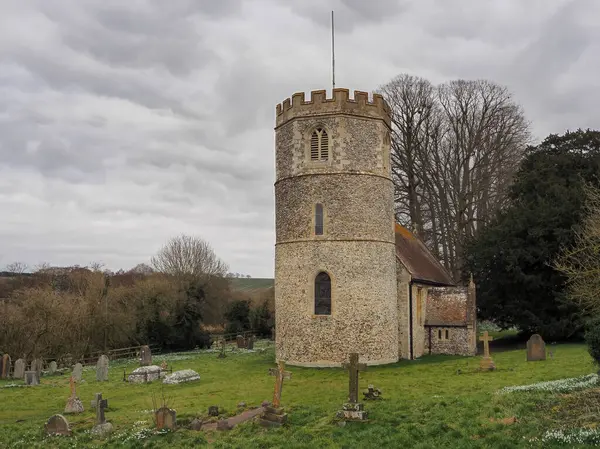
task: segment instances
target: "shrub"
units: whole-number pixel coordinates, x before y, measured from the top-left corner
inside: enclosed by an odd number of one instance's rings
[[[588,322],[585,335],[585,339],[587,343],[589,352],[592,357],[599,366],[600,364],[600,317],[596,317],[598,318],[593,319]]]
[[[238,333],[250,329],[250,322],[249,318],[250,312],[250,306],[249,301],[243,300],[237,300],[230,303],[224,315],[227,322],[225,333]]]

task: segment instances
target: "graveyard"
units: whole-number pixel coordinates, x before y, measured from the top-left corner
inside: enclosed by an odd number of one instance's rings
[[[317,369],[275,365],[272,341],[259,340],[251,351],[228,345],[223,358],[219,349],[205,350],[152,356],[152,363],[169,371],[194,370],[201,378],[181,384],[165,384],[159,379],[149,382],[128,382],[123,379],[141,365],[138,359],[110,361],[107,381],[98,380],[96,366],[83,367],[80,381],[73,382],[71,369],[51,375],[43,370],[39,385],[24,386],[24,380],[8,379],[0,381],[0,447],[22,448],[41,447],[187,447],[250,448],[277,447],[295,448],[380,447],[466,447],[564,447],[564,441],[543,439],[547,432],[575,427],[584,428],[593,424],[600,402],[595,376],[559,383],[557,388],[544,384],[539,391],[514,391],[514,387],[594,374],[596,370],[584,344],[548,344],[546,360],[528,361],[526,345],[495,352],[493,341],[490,353],[495,369],[482,369],[482,354],[472,357],[434,355],[388,365],[359,367],[350,360],[345,368]],[[278,406],[285,417],[281,426],[261,426],[261,403],[273,400],[274,388],[278,389],[282,401]],[[44,436],[44,426],[49,418],[61,413],[69,422],[70,436]],[[353,401],[362,404],[363,420],[345,419],[340,413],[351,396],[358,394]],[[221,431],[215,423],[240,414],[252,417]],[[80,413],[64,414],[65,406],[77,397],[85,410]],[[105,436],[95,430],[100,413],[111,428]],[[157,421],[155,411],[164,407],[173,411],[173,415],[164,415]],[[583,385],[570,391],[560,386],[574,383]],[[206,422],[202,430],[192,430],[195,422]],[[354,392],[349,377],[357,380],[358,390]]]

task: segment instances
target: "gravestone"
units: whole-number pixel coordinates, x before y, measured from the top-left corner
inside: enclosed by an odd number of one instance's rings
[[[251,350],[253,350],[254,342],[254,337],[255,336],[251,335],[247,337],[245,341],[245,345],[246,349]]]
[[[71,431],[68,422],[64,416],[57,414],[48,419],[45,425],[45,431],[46,435],[58,435],[71,436]]]
[[[4,354],[0,363],[1,365],[0,374],[0,378],[5,379],[9,378],[10,377],[11,369],[11,359],[9,355],[8,354]]]
[[[284,362],[279,360],[277,368],[269,368],[269,375],[275,376],[275,384],[272,404],[270,406],[266,406],[264,412],[261,414],[259,422],[263,427],[278,427],[287,422],[287,413],[284,413],[284,409],[280,407],[282,388],[284,379],[291,379],[292,373],[285,370]]]
[[[108,381],[108,376],[109,360],[106,355],[101,355],[98,360],[96,366],[96,381]]]
[[[43,367],[43,362],[42,360],[38,358],[39,359],[34,359],[31,363],[30,367],[30,371],[36,371],[38,374],[38,379],[41,375],[41,374]]]
[[[533,334],[527,342],[527,361],[541,361],[546,360],[546,346],[544,341],[539,334]]]
[[[226,346],[226,342],[224,338],[221,338],[220,341],[220,351],[218,357],[219,358],[224,358],[226,357],[225,350]]]
[[[200,380],[200,377],[198,373],[190,369],[183,370],[177,371],[165,376],[163,380],[163,384],[177,384],[189,382],[196,381]]]
[[[55,375],[57,371],[58,367],[57,368],[57,363],[56,361],[52,361],[49,363],[48,372],[51,375]]]
[[[108,435],[112,432],[113,428],[112,424],[106,421],[105,416],[105,410],[108,406],[108,402],[107,399],[102,399],[102,393],[96,393],[96,424],[93,428],[91,432],[94,436],[104,437]]]
[[[153,365],[147,366],[139,367],[132,371],[127,377],[127,381],[131,383],[147,383],[152,381],[157,380],[166,376],[166,372],[162,370],[159,366]]]
[[[25,368],[26,365],[25,360],[20,358],[15,361],[13,374],[13,378],[16,379],[22,379],[24,378]]]
[[[91,408],[95,410],[99,401],[102,400],[102,394],[100,393],[95,393],[95,396],[93,400],[91,400]]]
[[[72,372],[72,376],[75,382],[81,382],[82,378],[83,371],[83,367],[81,363],[76,363],[73,368]]]
[[[245,348],[245,340],[243,336],[238,334],[236,338],[237,348]]]
[[[24,376],[25,385],[39,385],[40,381],[40,379],[39,375],[37,371],[25,371]]]
[[[480,362],[480,369],[487,371],[492,371],[496,369],[496,367],[490,355],[489,343],[494,338],[490,336],[486,330],[483,335],[480,337],[480,341],[482,341],[484,345],[484,353],[483,357]]]
[[[158,430],[164,429],[175,430],[176,420],[176,411],[169,408],[165,406],[163,406],[155,412],[156,424]]]
[[[152,365],[152,359],[150,347],[147,345],[145,345],[140,347],[140,366],[148,366]]]
[[[367,369],[366,365],[359,363],[359,353],[351,353],[349,359],[349,363],[344,363],[343,367],[347,369],[349,374],[349,391],[348,402],[342,405],[342,411],[338,411],[337,416],[345,420],[360,421],[367,421],[367,413],[364,409],[364,405],[358,402],[359,386],[359,372]]]
[[[68,414],[73,413],[75,414],[84,412],[83,402],[77,397],[75,383],[72,375],[70,378],[70,386],[71,392],[70,396],[67,401],[64,411],[64,413]]]
[[[219,411],[218,406],[209,406],[208,413],[209,416],[215,417],[219,415]]]

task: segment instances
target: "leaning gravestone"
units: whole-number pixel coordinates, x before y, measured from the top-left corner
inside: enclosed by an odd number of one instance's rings
[[[11,360],[10,356],[8,354],[4,354],[0,363],[1,367],[0,372],[0,378],[5,379],[9,377],[10,376]]]
[[[533,334],[530,338],[527,343],[527,361],[541,361],[546,360],[546,355],[545,342],[539,334]]]
[[[50,375],[52,375],[56,374],[57,370],[57,362],[55,361],[51,361],[49,364],[48,371]]]
[[[40,381],[40,377],[37,371],[26,371],[24,374],[25,385],[39,385]]]
[[[45,431],[46,435],[60,435],[71,436],[71,431],[68,422],[64,416],[57,414],[48,419],[45,425]]]
[[[96,369],[96,380],[99,381],[107,381],[108,379],[108,374],[109,360],[107,356],[105,355],[101,355],[98,360],[97,362]]]
[[[145,345],[140,347],[140,366],[148,366],[152,365],[152,359],[150,347],[147,345]]]
[[[163,406],[155,412],[156,421],[156,425],[158,430],[164,429],[175,430],[176,420],[176,411],[169,408],[165,406]]]
[[[76,363],[73,368],[72,375],[73,378],[75,382],[81,382],[82,379],[83,367],[81,363]]]
[[[26,365],[25,360],[21,359],[17,359],[14,365],[13,378],[18,379],[22,379],[24,378],[25,366]]]
[[[40,359],[34,359],[31,363],[30,367],[30,371],[34,371],[38,373],[38,379],[41,375],[41,374],[43,367],[43,361]]]

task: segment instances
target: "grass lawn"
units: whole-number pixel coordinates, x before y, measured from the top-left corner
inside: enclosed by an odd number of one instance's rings
[[[111,363],[109,383],[96,383],[94,369],[84,370],[84,381],[77,390],[86,410],[82,415],[68,417],[75,435],[71,438],[57,437],[44,440],[40,434],[45,420],[53,414],[62,413],[69,393],[68,376],[43,377],[41,386],[0,388],[0,446],[9,448],[54,447],[153,447],[188,448],[202,446],[221,448],[447,448],[583,447],[531,441],[548,430],[572,426],[582,427],[598,420],[600,394],[595,389],[567,394],[547,392],[519,392],[499,395],[495,392],[504,386],[519,385],[590,374],[597,371],[583,344],[553,345],[554,357],[544,362],[527,362],[524,350],[503,351],[493,355],[498,371],[484,373],[476,372],[479,358],[427,356],[417,361],[403,361],[389,366],[371,367],[361,374],[360,388],[373,384],[382,390],[384,400],[364,403],[370,417],[370,423],[349,423],[341,428],[335,421],[335,414],[347,397],[347,372],[341,369],[315,369],[288,367],[294,376],[284,384],[282,402],[289,414],[288,426],[280,429],[264,429],[253,423],[246,423],[228,432],[202,433],[182,428],[173,433],[155,435],[147,429],[152,427],[153,396],[168,398],[168,405],[177,410],[178,423],[185,425],[192,419],[206,414],[209,405],[217,405],[233,415],[241,400],[254,407],[272,396],[273,378],[268,375],[268,368],[275,366],[272,346],[254,353],[233,353],[219,360],[216,353],[204,352],[154,356],[154,362],[159,364],[164,357],[175,370],[190,368],[201,374],[200,382],[177,385],[164,385],[158,382],[142,385],[122,382],[123,367],[130,371],[137,366],[133,361]],[[90,402],[97,391],[110,401],[106,415],[116,428],[111,440],[93,441],[88,432],[94,424],[95,414],[90,408]],[[490,420],[516,417],[518,422],[508,425]],[[8,386],[12,381],[1,381],[0,387]],[[589,413],[582,418],[583,407]]]

